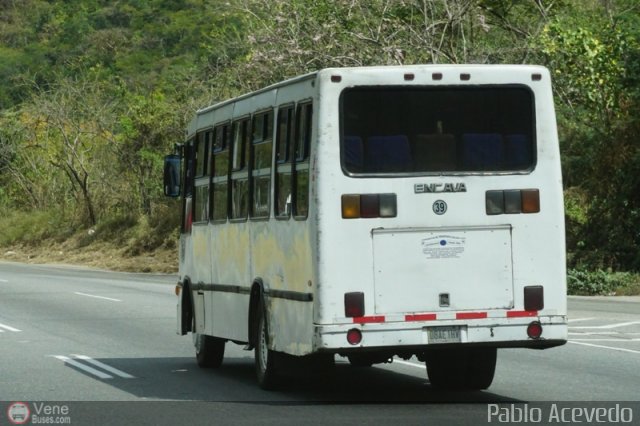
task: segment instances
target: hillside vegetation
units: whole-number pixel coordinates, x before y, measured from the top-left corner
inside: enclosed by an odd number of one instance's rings
[[[65,0],[0,0],[0,246],[5,257],[74,261],[72,253],[115,259],[109,267],[131,263],[133,269],[175,268],[178,210],[174,202],[161,197],[161,157],[183,138],[185,125],[197,108],[288,78],[324,67],[424,63],[534,63],[546,65],[552,71],[563,161],[569,266],[579,271],[640,271],[640,4],[635,0],[233,0]]]

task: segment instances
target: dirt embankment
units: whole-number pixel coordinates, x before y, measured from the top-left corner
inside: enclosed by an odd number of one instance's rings
[[[176,249],[159,249],[152,252],[148,252],[132,255],[122,248],[106,243],[97,242],[85,247],[75,247],[69,243],[58,243],[44,242],[40,246],[19,245],[8,247],[0,247],[0,260],[40,264],[68,264],[88,266],[103,269],[131,272],[160,273],[176,273],[178,265],[178,255]]]

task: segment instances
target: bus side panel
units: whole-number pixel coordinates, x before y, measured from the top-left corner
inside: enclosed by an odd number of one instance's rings
[[[313,331],[312,322],[314,289],[313,268],[313,257],[308,222],[290,219],[285,221],[257,222],[252,223],[252,276],[262,280],[267,296],[267,310],[269,317],[270,346],[274,350],[296,355],[304,355],[312,352],[312,337]]]
[[[212,290],[208,298],[213,313],[212,335],[238,341],[248,341],[248,333],[247,329],[250,285],[251,285],[250,266],[250,238],[249,223],[233,223],[222,226],[209,226],[210,233]]]

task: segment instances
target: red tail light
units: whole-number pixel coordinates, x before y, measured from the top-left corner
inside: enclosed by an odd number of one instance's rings
[[[539,311],[544,309],[544,290],[543,286],[526,286],[524,289],[524,307],[526,311]]]
[[[344,298],[345,312],[345,316],[352,318],[360,317],[364,316],[365,311],[364,304],[364,292],[351,292],[349,293],[345,293]]]

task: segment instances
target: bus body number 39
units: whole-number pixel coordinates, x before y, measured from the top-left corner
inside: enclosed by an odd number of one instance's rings
[[[443,215],[447,210],[447,205],[445,201],[441,200],[436,200],[433,204],[432,208],[434,213],[438,215]]]

